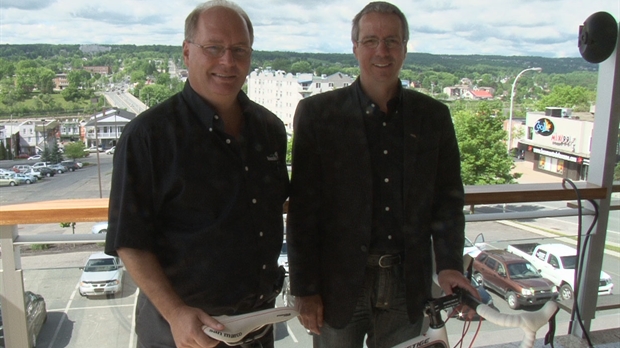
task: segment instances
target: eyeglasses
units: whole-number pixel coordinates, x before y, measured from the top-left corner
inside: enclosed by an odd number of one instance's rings
[[[235,59],[246,59],[250,56],[253,51],[252,47],[242,46],[235,46],[227,47],[219,45],[200,45],[195,43],[191,41],[186,41],[202,49],[204,55],[215,58],[220,58],[224,56],[226,50],[230,50],[232,54]]]
[[[387,49],[393,49],[398,47],[402,47],[405,42],[404,40],[400,40],[396,38],[379,39],[377,38],[366,38],[360,41],[356,42],[369,49],[375,49],[379,47],[380,42],[383,42]]]

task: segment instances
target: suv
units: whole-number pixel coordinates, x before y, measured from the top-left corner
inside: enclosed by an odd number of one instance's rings
[[[475,259],[473,265],[473,277],[483,286],[491,289],[503,296],[511,309],[516,309],[522,306],[527,306],[540,305],[550,300],[556,300],[558,296],[558,291],[556,286],[549,280],[543,277],[530,262],[521,257],[504,250],[484,250]]]
[[[81,268],[83,271],[79,285],[79,294],[86,297],[96,295],[112,295],[122,291],[123,266],[120,258],[108,255],[102,252],[90,255],[85,266]]]
[[[60,164],[68,168],[68,170],[73,172],[74,171],[80,168],[80,167],[76,161],[72,160],[65,160],[67,161],[62,161]]]

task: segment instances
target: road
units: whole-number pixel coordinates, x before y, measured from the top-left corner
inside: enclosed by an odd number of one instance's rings
[[[24,271],[24,282],[26,289],[44,295],[50,315],[39,336],[39,347],[135,347],[135,337],[133,333],[134,312],[137,288],[127,273],[124,278],[124,288],[122,294],[112,298],[83,298],[76,292],[82,267],[91,251],[76,251],[59,254],[52,253],[40,254],[25,253],[21,258]],[[77,171],[57,175],[34,184],[0,188],[0,205],[59,199],[109,197],[112,163],[112,155],[100,154],[98,166],[96,153],[82,160],[86,165]],[[498,222],[473,222],[467,224],[466,234],[473,241],[480,232],[484,235],[486,242],[498,248],[503,248],[517,240],[550,242],[540,239],[540,235]],[[277,348],[304,348],[312,346],[311,339],[296,319],[276,326]],[[520,340],[520,333],[498,328],[484,321],[478,339],[474,346],[490,345],[494,337],[502,336],[503,342]],[[62,228],[57,224],[19,226],[19,234],[59,233],[72,233],[71,228]],[[620,281],[620,261],[616,255],[604,254],[603,269],[611,275],[617,285]],[[610,322],[613,327],[620,327],[619,310],[597,312],[597,321]],[[451,342],[455,343],[462,329],[462,323],[451,319],[447,324]],[[575,227],[544,219],[537,219],[536,224],[555,225],[560,232],[570,233]],[[492,293],[495,305],[504,313],[519,313],[524,310],[510,310],[505,301],[496,294]],[[75,233],[90,233],[91,223],[77,223]],[[561,329],[569,320],[568,312],[561,311],[557,320]],[[598,300],[620,304],[620,296],[616,294]],[[28,163],[23,161],[0,161],[0,168],[9,168],[15,163]],[[509,206],[510,209],[540,209],[537,205]],[[483,209],[499,209],[495,205]],[[101,177],[101,192],[99,188],[99,177]],[[557,335],[567,332],[558,330]]]

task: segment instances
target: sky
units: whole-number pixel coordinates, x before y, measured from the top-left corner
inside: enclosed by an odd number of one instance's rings
[[[601,11],[609,12],[617,21],[620,17],[620,0],[392,0],[408,18],[410,31],[409,52],[458,55],[483,55],[561,57],[580,57],[578,42],[579,26],[592,14]],[[0,44],[93,44],[182,45],[185,18],[200,1],[182,0],[0,0]],[[236,0],[238,4],[247,12],[254,25],[255,35],[254,49],[264,51],[287,51],[317,53],[351,53],[352,46],[350,38],[351,20],[368,2],[368,0]]]

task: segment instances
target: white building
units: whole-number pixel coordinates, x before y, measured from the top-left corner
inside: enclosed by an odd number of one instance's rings
[[[135,114],[122,109],[112,108],[92,116],[84,126],[86,134],[87,142],[86,147],[97,145],[97,144],[105,148],[110,148],[116,144],[124,128],[128,122],[137,116]],[[95,128],[99,131],[95,135]]]
[[[298,74],[294,75],[283,71],[268,70],[256,70],[251,73],[247,80],[247,94],[250,99],[265,107],[277,115],[284,123],[287,131],[292,132],[293,126],[293,118],[298,102],[302,99],[309,96],[332,90],[350,85],[354,80],[353,78],[341,73],[337,73],[329,76],[324,76],[318,77],[311,74]]]

